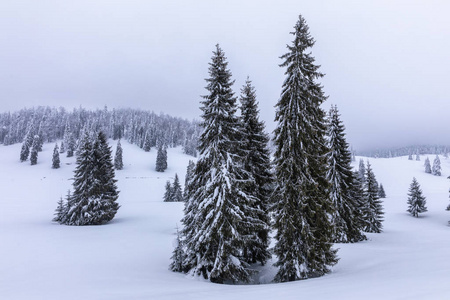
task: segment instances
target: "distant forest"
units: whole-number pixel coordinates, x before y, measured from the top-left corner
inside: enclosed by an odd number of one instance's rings
[[[68,141],[69,137],[78,141],[84,129],[97,132],[101,131],[105,133],[108,138],[125,140],[149,151],[149,147],[155,147],[160,144],[169,147],[183,146],[184,153],[195,156],[200,127],[198,122],[170,116],[165,114],[155,114],[154,112],[135,109],[116,109],[108,110],[108,108],[93,110],[88,110],[80,107],[69,111],[62,107],[56,108],[39,106],[35,108],[25,108],[15,112],[0,113],[0,144],[9,145],[23,142],[25,137],[38,135],[43,142],[54,142],[58,140]]]
[[[450,146],[438,145],[415,145],[413,146],[401,147],[399,148],[381,149],[365,151],[357,151],[356,154],[361,156],[386,158],[402,156],[415,155],[432,154],[443,155],[447,155],[450,151]]]

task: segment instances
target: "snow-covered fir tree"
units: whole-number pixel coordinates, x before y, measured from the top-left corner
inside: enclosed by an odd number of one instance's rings
[[[427,211],[426,204],[426,198],[423,196],[422,191],[418,182],[415,177],[414,177],[409,189],[408,198],[408,207],[407,211],[413,216],[417,218],[419,213],[422,213]]]
[[[167,168],[167,152],[166,147],[161,144],[160,144],[158,148],[156,160],[156,165],[155,170],[158,172],[164,172]]]
[[[123,150],[122,148],[120,138],[117,143],[116,150],[114,158],[114,165],[116,170],[122,170],[123,168]]]
[[[408,160],[413,160],[413,159],[411,152],[408,156]]]
[[[67,152],[67,157],[73,157],[76,149],[76,140],[74,136],[71,132],[69,132],[69,136],[67,140],[67,149],[66,154]]]
[[[416,161],[420,161],[420,155],[418,154],[416,154]]]
[[[58,205],[55,211],[55,216],[52,221],[55,222],[61,222],[67,212],[67,210],[65,202],[62,197],[61,197],[59,201],[58,200]]]
[[[57,169],[60,168],[60,160],[58,144],[56,143],[53,151],[52,162],[52,167],[53,169]]]
[[[380,182],[379,187],[379,198],[386,198],[386,194],[383,186]]]
[[[438,155],[436,155],[436,158],[434,160],[431,173],[436,176],[441,176],[441,165],[440,160]]]
[[[66,149],[65,151],[65,146],[64,141],[61,141],[60,148],[60,153],[65,153]]]
[[[151,149],[151,144],[150,133],[147,131],[145,135],[143,147],[143,149],[145,152],[149,152]]]
[[[38,134],[37,136],[36,134],[33,139],[32,146],[30,152],[30,163],[31,165],[35,165],[37,164],[38,156],[39,143],[40,143]]]
[[[244,259],[249,263],[254,263],[259,262],[263,265],[271,256],[268,250],[269,242],[269,228],[270,220],[268,212],[269,208],[269,201],[273,186],[273,175],[271,171],[271,167],[270,152],[268,146],[269,142],[269,138],[265,131],[265,123],[259,120],[259,112],[255,89],[248,77],[245,84],[241,90],[240,103],[242,130],[242,145],[244,152],[244,169],[249,173],[249,180],[245,189],[246,193],[253,196],[256,200],[255,205],[259,214],[253,217],[266,224],[261,230],[255,230],[249,223],[248,230],[248,235],[253,237],[248,239],[247,244],[244,249]]]
[[[172,186],[170,182],[171,181],[166,181],[164,197],[163,195],[163,201],[166,202],[171,202],[173,198],[172,195],[173,194],[172,190]]]
[[[185,259],[185,255],[182,238],[181,239],[181,234],[178,229],[178,226],[176,232],[177,236],[175,248],[173,252],[173,254],[171,258],[172,262],[169,267],[171,271],[178,272],[184,272],[186,271],[183,264]]]
[[[360,222],[361,216],[357,199],[353,198],[352,187],[354,182],[351,164],[351,155],[345,137],[345,128],[340,119],[340,115],[336,106],[332,106],[329,113],[328,128],[327,132],[328,140],[328,146],[330,149],[328,156],[329,169],[327,176],[330,183],[330,194],[332,202],[335,208],[331,217],[331,221],[334,226],[333,239],[334,242],[358,242],[366,239],[365,235],[361,232]]]
[[[185,183],[184,187],[183,194],[184,201],[188,201],[186,200],[189,199],[190,195],[190,182],[192,179],[194,172],[195,167],[195,163],[191,160],[189,160],[189,161],[186,172],[185,179]]]
[[[199,142],[199,156],[190,185],[189,198],[186,202],[183,233],[183,240],[186,256],[183,266],[189,274],[202,277],[216,283],[237,282],[248,282],[253,272],[242,257],[242,252],[247,236],[247,225],[252,223],[256,231],[265,225],[251,218],[258,213],[254,205],[255,199],[245,193],[244,188],[248,177],[242,167],[243,163],[241,144],[240,126],[236,114],[236,99],[232,90],[231,73],[227,66],[225,55],[221,48],[217,45],[210,64],[206,90],[208,94],[203,96],[202,107],[203,130]]]
[[[117,202],[118,193],[112,160],[111,151],[107,143],[105,135],[100,131],[93,142],[86,130],[81,141],[81,145],[79,154],[77,158],[77,165],[74,174],[73,193],[67,198],[68,206],[67,214],[62,219],[61,223],[68,225],[100,225],[112,220],[116,213],[119,207]]]
[[[429,173],[430,174],[432,173],[430,161],[428,157],[425,160],[424,165],[425,169],[425,173]]]
[[[378,184],[374,173],[369,162],[367,162],[366,174],[366,178],[364,184],[364,197],[366,202],[366,206],[364,212],[363,211],[365,221],[366,223],[364,229],[365,232],[378,233],[382,232],[383,211],[382,202],[379,197]]]
[[[184,200],[181,186],[178,175],[176,173],[175,176],[174,181],[172,185],[172,190],[171,201],[176,202],[183,202]]]
[[[364,159],[360,159],[359,164],[359,178],[360,178],[362,183],[364,184],[366,172],[365,164],[363,160]]]
[[[319,107],[326,99],[321,86],[316,80],[322,76],[309,50],[314,44],[314,39],[310,36],[309,29],[303,17],[299,15],[299,19],[295,27],[293,44],[287,46],[288,52],[281,57],[285,61],[280,65],[286,68],[286,76],[279,101],[276,105],[276,115],[275,119],[278,123],[274,133],[274,144],[275,148],[274,159],[276,182],[273,196],[274,224],[276,242],[274,251],[279,260],[274,264],[279,268],[274,280],[278,282],[291,281],[324,275],[330,271],[330,267],[338,262],[337,251],[332,248],[333,228],[328,216],[334,214],[334,208],[329,195],[329,183],[326,177],[327,169],[325,130],[325,112]]]
[[[23,162],[27,160],[30,154],[30,150],[32,146],[33,143],[34,131],[33,127],[31,126],[25,137],[23,141],[21,150],[20,155],[20,161]]]

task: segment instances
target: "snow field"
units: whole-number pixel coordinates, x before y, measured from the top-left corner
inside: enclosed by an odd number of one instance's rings
[[[369,159],[378,181],[383,184],[388,198],[384,199],[385,220],[383,234],[368,234],[369,241],[353,244],[338,244],[340,261],[329,275],[319,278],[281,284],[243,285],[232,286],[214,284],[168,270],[175,237],[175,228],[183,216],[183,203],[162,203],[165,182],[178,173],[182,185],[190,156],[183,155],[180,148],[168,149],[168,169],[163,173],[155,172],[156,148],[148,153],[122,140],[124,169],[116,172],[120,192],[118,201],[121,206],[114,220],[104,226],[65,226],[50,222],[59,199],[64,196],[71,187],[75,158],[67,158],[61,153],[61,169],[51,169],[51,161],[54,144],[45,144],[36,166],[19,162],[20,144],[0,147],[0,252],[0,299],[156,299],[381,299],[447,299],[449,294],[450,262],[447,257],[450,252],[450,212],[444,210],[449,202],[448,193],[450,169],[450,160],[441,157],[442,176],[438,177],[424,173],[424,156],[418,161],[411,161],[404,157],[385,159]],[[407,214],[407,191],[414,175],[417,179],[427,200],[428,211],[416,219]],[[269,264],[261,269],[260,282],[270,282],[277,271]],[[113,151],[117,142],[110,141]]]

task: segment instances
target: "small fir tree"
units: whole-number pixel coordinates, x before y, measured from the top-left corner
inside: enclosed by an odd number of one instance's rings
[[[183,264],[185,259],[185,253],[183,247],[183,242],[181,237],[181,233],[178,230],[178,226],[176,232],[177,236],[176,241],[176,245],[171,258],[172,262],[169,267],[171,271],[178,272],[184,272],[186,271]]]
[[[33,142],[33,129],[31,128],[28,132],[24,139],[21,150],[20,155],[20,161],[23,162],[27,160],[30,154],[30,150],[32,146]]]
[[[366,179],[364,183],[364,189],[365,197],[366,204],[365,211],[363,212],[366,225],[364,229],[365,232],[380,233],[382,231],[383,211],[382,203],[379,199],[378,183],[372,170],[369,162],[367,162],[366,175]]]
[[[433,163],[432,169],[431,173],[436,176],[441,176],[441,165],[440,160],[438,155],[436,155],[436,157]]]
[[[420,155],[418,154],[416,154],[416,161],[420,161]]]
[[[386,194],[383,186],[380,182],[379,189],[379,198],[386,198]]]
[[[182,191],[178,176],[179,175],[175,174],[174,183],[173,181],[172,188],[172,200],[170,201],[177,202],[181,202],[184,200],[183,197]]]
[[[145,134],[143,146],[143,150],[146,152],[149,152],[151,149],[151,144],[150,133],[148,132]]]
[[[52,167],[53,169],[57,169],[60,168],[60,159],[58,145],[56,142],[53,152],[52,163]]]
[[[410,153],[408,157],[408,160],[413,160],[412,154]]]
[[[115,155],[114,160],[114,165],[116,170],[122,170],[123,168],[123,152],[120,140],[120,138],[117,143]]]
[[[62,196],[58,202],[58,205],[55,211],[55,216],[52,221],[55,222],[61,223],[67,213],[67,205],[63,199]]]
[[[165,193],[163,197],[163,201],[166,202],[172,202],[173,197],[172,196],[173,192],[172,191],[172,186],[170,182],[171,181],[166,181],[165,189]]]
[[[167,168],[167,151],[164,146],[160,145],[158,148],[157,156],[156,161],[156,166],[155,170],[158,172],[164,172]]]
[[[430,161],[428,157],[427,157],[424,164],[425,169],[425,173],[429,173],[430,174],[432,173]]]
[[[413,178],[413,180],[410,186],[408,196],[408,210],[407,210],[412,216],[417,217],[419,213],[422,213],[427,211],[426,204],[426,198],[422,195],[422,191],[418,182],[417,182],[416,178]]]

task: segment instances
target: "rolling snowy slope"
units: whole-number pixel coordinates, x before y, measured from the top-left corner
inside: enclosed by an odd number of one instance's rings
[[[19,162],[20,145],[0,146],[0,299],[14,300],[19,299],[220,299],[426,299],[449,299],[450,260],[446,259],[450,251],[450,212],[444,211],[449,202],[448,194],[450,169],[450,161],[441,157],[443,173],[440,178],[423,172],[424,155],[421,161],[410,161],[405,157],[386,159],[369,159],[379,182],[383,183],[388,198],[384,199],[385,215],[384,232],[380,234],[368,234],[369,241],[355,244],[338,244],[340,261],[329,275],[317,279],[281,284],[240,285],[234,286],[214,284],[169,271],[168,267],[172,253],[175,229],[183,214],[183,203],[162,203],[165,181],[172,180],[177,171],[183,184],[187,163],[192,157],[183,155],[180,148],[168,150],[168,170],[163,173],[155,172],[156,150],[147,153],[135,146],[122,141],[125,169],[116,173],[120,193],[119,202],[121,206],[115,219],[107,225],[78,227],[60,225],[51,222],[58,199],[70,189],[75,160],[61,155],[62,169],[51,170],[52,144],[45,144],[36,166]],[[413,176],[417,178],[427,199],[428,212],[415,219],[407,213],[406,195]],[[276,270],[269,265],[263,268],[259,281],[270,282]],[[115,149],[115,141],[110,143]]]

